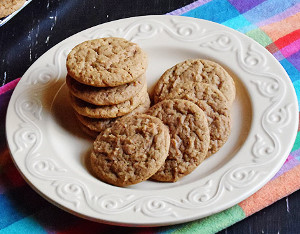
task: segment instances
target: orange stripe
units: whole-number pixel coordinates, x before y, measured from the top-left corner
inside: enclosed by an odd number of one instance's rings
[[[274,41],[275,41],[284,36],[298,29],[300,29],[300,23],[299,25],[300,19],[300,11],[299,13],[284,19],[278,22],[273,23],[268,25],[262,26],[261,29]]]
[[[280,199],[296,191],[300,188],[300,164],[275,179],[269,182],[262,188],[254,194],[245,200],[238,204],[244,211],[247,217],[270,205]]]

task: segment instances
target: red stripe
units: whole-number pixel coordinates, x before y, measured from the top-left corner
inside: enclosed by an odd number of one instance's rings
[[[280,38],[273,43],[280,49],[290,44],[298,39],[300,39],[300,29],[296,30],[288,34],[283,37]]]

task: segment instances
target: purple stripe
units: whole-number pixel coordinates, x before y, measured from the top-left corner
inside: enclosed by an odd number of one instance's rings
[[[279,14],[287,9],[288,9],[294,5],[292,1],[272,0],[267,0],[248,11],[243,14],[245,18],[249,21],[253,23],[257,23],[261,21],[263,21],[276,15]]]
[[[227,0],[241,13],[243,13],[251,9],[259,4],[264,1],[266,0],[252,0],[250,1],[246,0],[248,1],[234,0]]]
[[[257,22],[257,26],[261,26],[260,27],[265,25],[280,21],[286,18],[299,12],[300,10],[300,3],[290,8],[285,11],[278,14],[270,18],[260,22]]]
[[[298,149],[290,153],[290,156],[295,158],[300,156],[300,149]]]
[[[213,0],[199,0],[183,7],[173,11],[169,13],[166,14],[168,15],[180,15],[185,13],[196,8],[205,4]]]
[[[19,81],[21,79],[19,78],[17,79],[16,79],[12,81],[1,87],[0,88],[0,95],[14,88],[15,88],[15,87]]]
[[[300,161],[294,158],[291,158],[287,161],[286,161],[279,171],[278,171],[272,179],[272,180],[275,179],[280,176],[286,172],[290,170],[296,166],[300,164]]]
[[[287,58],[288,61],[295,66],[295,68],[299,70],[300,72],[300,51],[296,52],[298,53],[295,53]]]
[[[279,61],[284,60],[282,59],[286,59],[285,58],[281,52],[280,51],[276,51],[278,52],[273,53],[273,56]]]

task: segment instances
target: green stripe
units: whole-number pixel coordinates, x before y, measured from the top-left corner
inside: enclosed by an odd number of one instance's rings
[[[252,30],[246,33],[246,35],[250,37],[259,43],[263,46],[265,47],[266,46],[272,43],[273,42],[269,36],[264,32],[260,29],[259,28]]]
[[[300,148],[300,132],[298,132],[296,138],[295,142],[293,146],[292,151],[294,151]]]
[[[215,233],[224,229],[245,218],[246,216],[244,212],[240,206],[236,205],[222,212],[217,213],[206,218],[198,220],[184,224],[172,226],[168,228],[159,233],[185,234],[183,233],[191,234],[189,233],[206,234]]]

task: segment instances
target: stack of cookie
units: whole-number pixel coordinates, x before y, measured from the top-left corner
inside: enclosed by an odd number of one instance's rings
[[[68,74],[66,78],[66,82],[70,92],[71,104],[80,123],[81,128],[90,135],[94,137],[100,132],[108,127],[119,117],[126,115],[145,112],[150,107],[150,100],[147,91],[147,86],[145,74],[147,66],[147,56],[138,45],[121,38],[115,38],[111,37],[92,40],[83,42],[72,49],[67,58],[66,64]]]

